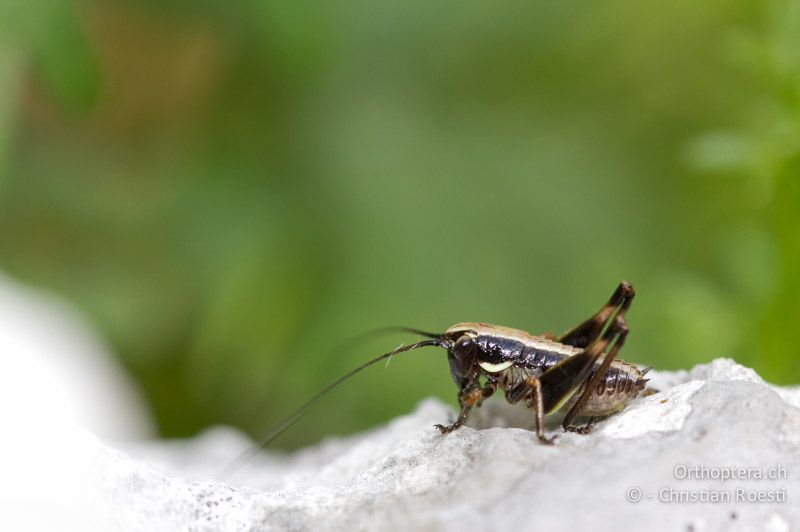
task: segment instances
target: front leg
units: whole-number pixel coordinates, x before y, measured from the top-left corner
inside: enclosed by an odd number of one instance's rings
[[[468,417],[469,413],[474,406],[480,406],[481,402],[493,394],[497,386],[496,382],[490,382],[481,388],[471,388],[463,390],[459,395],[459,402],[461,405],[461,410],[456,420],[453,424],[446,426],[439,424],[433,425],[443,434],[447,434],[457,429],[462,426]]]

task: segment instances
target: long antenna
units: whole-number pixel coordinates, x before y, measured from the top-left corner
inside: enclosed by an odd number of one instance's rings
[[[438,337],[434,339],[425,340],[404,346],[378,356],[362,364],[336,380],[321,390],[308,401],[283,421],[255,446],[243,453],[233,461],[229,465],[221,474],[219,478],[226,478],[237,471],[305,414],[312,405],[337,386],[371,365],[400,353],[406,352],[429,346],[445,347],[448,343],[443,339]],[[419,334],[425,334],[414,330]]]
[[[365,331],[347,339],[333,349],[326,359],[334,359],[346,353],[352,351],[355,347],[393,333],[409,333],[428,338],[435,339],[441,338],[441,334],[423,331],[415,328],[403,326],[384,326]]]

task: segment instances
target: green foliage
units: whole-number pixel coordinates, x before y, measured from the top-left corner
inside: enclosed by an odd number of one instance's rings
[[[765,17],[764,30],[757,33],[737,33],[730,40],[731,61],[758,83],[760,89],[750,103],[743,108],[736,128],[706,135],[695,141],[692,159],[701,172],[729,188],[730,196],[725,215],[729,222],[728,237],[733,242],[727,256],[731,293],[738,294],[742,324],[740,331],[740,345],[746,346],[742,358],[745,362],[759,366],[762,374],[774,380],[786,382],[797,380],[798,370],[790,354],[796,351],[792,334],[800,324],[800,317],[796,310],[800,285],[800,214],[797,209],[800,204],[800,49],[800,2],[784,0],[771,5]]]
[[[638,287],[625,358],[667,370],[730,355],[777,382],[798,382],[800,367],[794,361],[800,257],[798,199],[798,2],[784,2],[764,11],[746,2],[621,3],[481,2],[424,3],[364,2],[164,2],[108,1],[22,9],[19,2],[4,4],[0,35],[0,266],[24,280],[54,289],[73,299],[94,319],[146,391],[165,435],[188,434],[209,423],[230,422],[260,433],[325,384],[367,357],[398,345],[399,336],[337,353],[336,345],[370,328],[402,323],[436,331],[463,320],[496,322],[536,332],[564,330],[596,310],[623,276]],[[454,396],[444,356],[433,352],[405,355],[340,389],[281,441],[290,446],[318,439],[322,433],[353,431],[403,411],[428,394]]]

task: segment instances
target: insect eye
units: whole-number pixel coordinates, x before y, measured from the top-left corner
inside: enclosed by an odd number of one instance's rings
[[[470,371],[474,363],[475,357],[476,345],[474,341],[470,336],[465,334],[459,337],[448,352],[448,359],[451,371],[451,375],[458,386],[461,387],[466,383],[466,376]]]
[[[470,365],[474,358],[476,345],[474,339],[468,335],[462,335],[454,344],[451,350],[452,355],[456,357],[463,365]]]
[[[467,352],[471,350],[474,346],[474,342],[472,338],[467,335],[462,335],[457,341],[454,347],[457,351],[463,352]]]

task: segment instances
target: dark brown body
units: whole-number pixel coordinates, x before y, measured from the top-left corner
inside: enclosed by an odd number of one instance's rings
[[[582,353],[584,349],[560,343],[543,336],[536,336],[517,329],[481,323],[460,323],[449,328],[445,334],[449,336],[459,336],[463,334],[474,334],[478,345],[489,351],[494,347],[499,359],[495,362],[479,361],[478,365],[483,376],[498,383],[498,388],[504,391],[513,389],[531,377],[540,377],[543,373],[569,357]],[[605,416],[620,410],[645,387],[644,373],[631,363],[618,359],[613,361],[578,413],[582,416]],[[566,412],[573,406],[586,386],[580,386],[570,397],[564,398],[562,410]],[[590,374],[590,379],[600,366],[596,363],[596,368]]]
[[[462,408],[457,420],[450,426],[436,425],[444,434],[462,426],[471,409],[500,388],[510,403],[522,402],[535,411],[539,439],[546,444],[553,440],[544,437],[543,417],[560,409],[566,412],[562,426],[569,431],[588,433],[595,418],[611,414],[625,407],[645,386],[647,369],[641,370],[634,365],[616,358],[628,335],[628,327],[624,317],[635,294],[632,286],[623,280],[607,303],[593,316],[557,339],[549,335],[534,335],[514,328],[473,322],[458,323],[449,328],[441,337],[441,345],[447,349],[452,377],[459,388],[459,402]],[[582,428],[571,425],[577,416],[589,416],[589,423]]]

